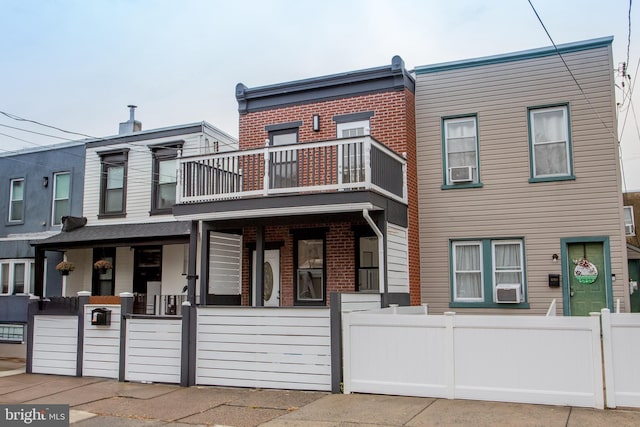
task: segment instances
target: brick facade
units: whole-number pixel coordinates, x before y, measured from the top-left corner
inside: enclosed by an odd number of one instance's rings
[[[298,129],[298,142],[303,143],[336,139],[336,124],[333,120],[334,116],[372,111],[374,115],[370,119],[370,135],[396,152],[407,156],[408,217],[409,231],[409,283],[411,305],[420,304],[420,264],[418,228],[415,113],[415,95],[406,88],[400,90],[391,90],[336,99],[268,109],[241,114],[239,124],[239,138],[241,150],[263,147],[269,135],[266,126],[292,122],[303,122]],[[327,305],[330,292],[338,291],[351,292],[355,291],[355,243],[351,223],[324,223],[330,230],[326,237],[326,281]],[[281,249],[281,306],[294,305],[294,283],[293,236],[289,230],[295,228],[313,228],[310,224],[299,225],[293,224],[287,227],[265,227],[265,242],[283,241],[284,245]],[[250,251],[245,248],[243,263],[243,305],[249,304],[250,280],[249,273]],[[255,242],[255,228],[244,230],[244,242]],[[312,124],[314,114],[320,116],[320,131],[314,131]]]

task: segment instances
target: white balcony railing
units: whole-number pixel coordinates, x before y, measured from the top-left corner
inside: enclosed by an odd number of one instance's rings
[[[177,204],[197,203],[230,199],[288,194],[353,190],[373,190],[406,204],[406,160],[370,136],[318,142],[275,146],[267,146],[263,148],[179,158],[177,193]]]

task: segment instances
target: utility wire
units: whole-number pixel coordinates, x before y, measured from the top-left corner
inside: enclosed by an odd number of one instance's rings
[[[631,33],[631,16],[632,4],[632,0],[629,0],[628,17],[628,31],[627,44],[626,59],[626,63],[628,67],[630,56]]]
[[[40,135],[58,139],[69,141],[69,139],[67,138],[52,135],[39,132],[25,129],[8,125],[4,124],[0,124],[0,126],[1,126],[21,131]]]
[[[45,124],[34,120],[22,118],[22,117],[2,111],[0,111],[0,114],[4,115],[14,120],[28,122],[60,131],[61,132],[71,134],[88,137],[89,138],[95,138],[91,136],[81,133],[74,132],[65,130],[54,126]]]
[[[613,130],[606,124],[590,101],[588,97],[563,57],[545,25],[534,6],[531,0],[527,0],[544,30],[554,47],[558,55],[562,61],[565,67],[569,73],[585,99],[600,121],[604,127],[604,128],[608,130],[611,135],[615,137]]]

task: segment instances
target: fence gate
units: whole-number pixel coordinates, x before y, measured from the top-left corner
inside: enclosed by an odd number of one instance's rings
[[[77,371],[78,316],[36,315],[34,319],[32,367],[32,373],[53,374],[75,376]]]
[[[182,319],[152,318],[138,318],[134,317],[126,319],[126,346],[125,381],[142,381],[172,383],[180,383],[181,365],[181,347]]]

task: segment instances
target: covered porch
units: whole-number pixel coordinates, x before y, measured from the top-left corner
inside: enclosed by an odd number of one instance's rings
[[[43,296],[43,272],[46,264],[50,262],[44,255],[52,251],[61,253],[66,266],[56,265],[62,277],[62,296],[73,296],[82,291],[90,292],[94,296],[116,296],[124,292],[134,293],[134,312],[138,314],[165,315],[180,315],[181,304],[186,298],[186,274],[188,262],[188,244],[192,223],[172,221],[154,223],[83,226],[34,243],[36,251],[35,295]]]

